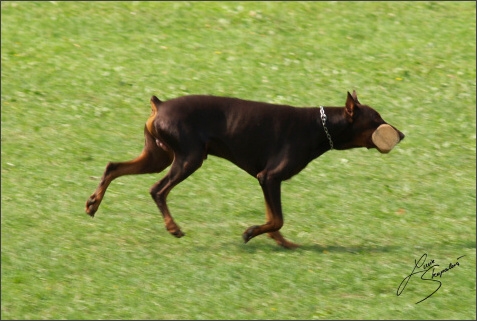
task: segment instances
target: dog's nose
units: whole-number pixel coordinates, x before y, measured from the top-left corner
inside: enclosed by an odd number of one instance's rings
[[[401,132],[398,130],[398,132],[400,140],[403,140],[405,137],[405,135]]]

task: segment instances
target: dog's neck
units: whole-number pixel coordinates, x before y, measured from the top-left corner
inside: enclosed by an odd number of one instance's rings
[[[340,144],[342,144],[342,137],[344,132],[348,129],[350,124],[343,115],[345,107],[320,106],[318,109],[318,114],[317,121],[320,131],[325,134],[325,140],[322,139],[319,148],[321,150],[321,154],[328,150],[336,149],[340,149]],[[325,122],[323,122],[323,118],[325,118]],[[322,117],[324,113],[325,117]]]
[[[320,106],[320,117],[323,128],[329,142],[330,148],[332,150],[334,145],[333,142],[333,141],[329,132],[326,124],[327,122],[327,117],[323,106]]]

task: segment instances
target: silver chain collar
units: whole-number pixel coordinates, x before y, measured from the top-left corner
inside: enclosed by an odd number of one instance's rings
[[[326,114],[325,114],[323,106],[320,106],[321,121],[322,121],[323,128],[328,139],[331,149],[332,151],[333,147],[333,142],[330,135],[328,130],[326,126],[326,122],[327,118]]]

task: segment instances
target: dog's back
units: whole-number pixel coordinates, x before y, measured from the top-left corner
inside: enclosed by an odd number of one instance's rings
[[[318,113],[316,108],[303,108],[244,100],[235,98],[198,95],[192,95],[175,98],[158,104],[154,123],[158,138],[162,143],[174,150],[180,150],[182,146],[189,143],[203,146],[205,155],[209,154],[221,157],[231,161],[254,176],[270,161],[271,155],[293,152],[294,149],[311,149],[318,137]],[[305,162],[311,153],[297,151],[295,158],[301,158]],[[289,145],[290,140],[295,143]],[[254,149],[249,148],[252,143]]]

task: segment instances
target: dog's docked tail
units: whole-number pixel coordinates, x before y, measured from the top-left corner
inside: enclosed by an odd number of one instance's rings
[[[159,106],[159,105],[163,103],[157,97],[153,95],[150,100],[151,108],[151,114],[148,119],[146,123],[146,128],[147,130],[152,136],[157,137],[157,135],[155,135],[154,122]]]

